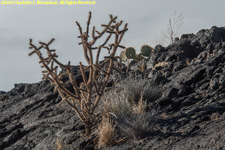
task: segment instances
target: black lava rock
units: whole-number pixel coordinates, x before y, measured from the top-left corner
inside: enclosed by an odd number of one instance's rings
[[[214,27],[210,29],[202,29],[196,34],[183,34],[175,43],[165,47],[157,45],[149,60],[144,60],[147,64],[147,69],[141,73],[138,66],[141,62],[132,62],[128,73],[125,65],[123,70],[124,75],[114,72],[107,87],[108,92],[114,92],[110,90],[116,88],[120,89],[116,83],[124,80],[126,74],[135,74],[132,79],[137,78],[136,73],[145,79],[145,85],[149,91],[144,91],[150,95],[144,95],[143,100],[147,106],[146,112],[148,116],[143,117],[135,124],[127,118],[123,120],[115,120],[119,123],[116,132],[120,130],[120,123],[125,121],[130,129],[140,132],[149,131],[139,140],[128,138],[123,133],[116,136],[119,141],[115,146],[103,148],[109,150],[141,149],[145,150],[152,149],[157,149],[161,150],[168,149],[180,150],[197,149],[224,149],[225,145],[225,93],[225,27]],[[58,94],[53,92],[53,88],[48,81],[40,81],[42,82],[31,84],[16,84],[12,90],[7,92],[0,91],[0,150],[22,150],[57,149],[56,140],[59,139],[63,150],[88,149],[93,149],[97,148],[98,134],[97,129],[92,137],[83,137],[84,126],[71,108],[64,103],[60,106],[57,104],[62,100]],[[73,73],[78,83],[82,83],[82,77],[79,70],[79,66],[73,66]],[[160,115],[153,115],[152,110],[157,109]],[[63,81],[68,82],[68,77],[64,77]],[[148,120],[154,120],[154,125]],[[96,124],[95,130],[99,124]],[[88,77],[88,70],[86,73]]]

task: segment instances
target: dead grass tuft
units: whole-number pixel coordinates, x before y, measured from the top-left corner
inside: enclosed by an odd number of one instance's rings
[[[125,137],[130,138],[134,138],[135,140],[142,139],[150,135],[151,135],[151,133],[154,129],[156,127],[154,127],[157,121],[158,117],[158,109],[154,109],[149,112],[144,112],[140,114],[135,114],[130,118],[122,118],[119,122],[119,126]]]
[[[147,107],[147,105],[146,101],[143,101],[143,93],[141,93],[141,96],[139,100],[138,104],[134,104],[133,107],[133,114],[139,114],[144,113]]]
[[[133,113],[134,114],[135,114],[143,112],[146,107],[147,104],[143,101],[143,97],[147,95],[147,91],[145,89],[145,85],[147,82],[147,80],[145,79],[135,78],[137,79],[132,78],[128,78],[120,82],[120,84],[113,90],[104,94],[103,99],[104,97],[103,106],[105,112],[110,112],[116,115],[117,118],[131,117]]]
[[[99,134],[98,147],[100,148],[113,146],[116,142],[116,137],[115,126],[112,121],[108,118],[104,117],[102,120],[102,121],[98,128],[99,132]]]
[[[61,150],[62,148],[62,146],[60,141],[57,137],[56,142],[57,147],[56,150]]]
[[[166,68],[170,66],[169,65],[168,62],[160,62],[156,64],[155,64],[152,70],[154,70],[158,67]]]
[[[107,94],[107,100],[103,101],[104,105],[104,109],[106,112],[110,112],[116,115],[117,118],[121,118],[126,116],[130,116],[132,113],[132,106],[125,95],[123,95],[117,94],[113,92],[111,94],[110,92],[108,96]]]

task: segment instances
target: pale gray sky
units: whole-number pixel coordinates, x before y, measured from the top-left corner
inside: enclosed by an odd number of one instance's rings
[[[123,20],[128,23],[129,31],[125,34],[123,42],[126,46],[132,46],[139,50],[143,44],[154,45],[153,41],[160,36],[163,30],[166,30],[169,18],[174,16],[174,12],[183,12],[184,22],[179,31],[179,35],[187,33],[195,33],[201,29],[206,28],[210,28],[213,26],[225,26],[225,0],[220,0],[156,0],[96,0],[96,5],[59,5],[55,6],[51,5],[22,5],[0,5],[0,86],[0,90],[7,91],[13,88],[15,83],[32,83],[39,82],[42,76],[40,67],[36,56],[28,57],[28,46],[29,38],[33,38],[36,43],[41,40],[47,42],[53,37],[56,39],[51,48],[56,48],[60,60],[66,64],[69,59],[75,66],[80,61],[84,62],[82,47],[78,45],[79,40],[77,37],[79,34],[75,21],[79,21],[83,25],[85,25],[89,11],[92,11],[92,25],[95,25],[97,29],[100,29],[100,24],[109,22],[109,14],[117,15],[119,20]]]

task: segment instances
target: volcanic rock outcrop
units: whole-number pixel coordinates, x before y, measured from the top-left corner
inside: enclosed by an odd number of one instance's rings
[[[210,29],[205,29],[201,30],[196,34],[184,34],[174,43],[165,48],[158,44],[147,63],[147,68],[144,72],[140,72],[136,69],[140,62],[133,64],[128,71],[129,74],[133,72],[142,74],[150,84],[147,84],[161,91],[156,95],[152,94],[152,97],[145,97],[145,98],[150,109],[158,105],[159,116],[158,121],[154,124],[157,128],[154,132],[139,140],[132,139],[128,139],[121,143],[105,149],[115,150],[140,149],[146,150],[153,149],[161,150],[170,149],[176,150],[201,149],[215,149],[213,150],[225,149],[225,49],[225,27],[214,27]],[[87,138],[83,137],[84,129],[83,125],[75,114],[66,104],[58,105],[61,99],[57,93],[53,93],[53,88],[48,81],[40,81],[42,82],[31,84],[16,84],[12,90],[7,92],[0,92],[0,150],[51,150],[56,149],[58,138],[64,150],[77,149],[94,149],[93,145],[86,146],[88,142]],[[74,73],[77,81],[81,80],[81,76],[78,67],[74,67]],[[116,76],[115,74],[111,80],[115,80]]]

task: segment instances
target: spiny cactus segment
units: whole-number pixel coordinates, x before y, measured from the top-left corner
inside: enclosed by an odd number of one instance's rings
[[[128,59],[135,59],[136,57],[136,52],[134,48],[132,47],[130,47],[125,50],[125,54]]]
[[[128,59],[134,59],[139,61],[143,59],[145,59],[145,57],[149,58],[153,50],[153,48],[147,45],[143,45],[141,49],[141,52],[138,54],[136,54],[136,50],[132,47],[128,47],[127,49],[121,52],[120,57],[121,58],[123,62],[127,62]]]
[[[147,45],[143,45],[141,48],[141,54],[146,57],[149,57],[152,51],[152,48],[151,47]]]

